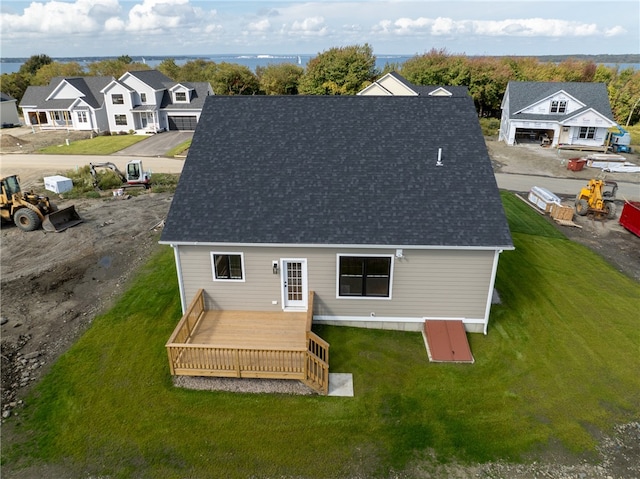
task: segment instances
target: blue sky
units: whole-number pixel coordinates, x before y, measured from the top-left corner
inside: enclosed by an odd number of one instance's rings
[[[373,0],[304,2],[300,1],[243,0],[211,1],[183,0],[32,0],[24,1],[0,0],[0,56],[5,57],[25,57],[41,53],[54,57],[138,55],[192,55],[236,53],[241,54],[316,54],[333,47],[369,43],[376,54],[422,54],[433,48],[471,55],[516,55],[640,53],[640,4],[639,0],[605,1],[576,0],[498,1],[456,0],[438,1]]]

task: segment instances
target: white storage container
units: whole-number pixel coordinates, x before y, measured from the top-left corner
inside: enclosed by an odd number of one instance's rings
[[[528,200],[542,210],[549,213],[553,204],[561,205],[561,199],[553,193],[546,189],[541,187],[533,186],[529,193]]]
[[[57,193],[63,193],[69,191],[73,188],[73,184],[71,179],[60,175],[44,177],[44,185],[46,190],[51,191]]]

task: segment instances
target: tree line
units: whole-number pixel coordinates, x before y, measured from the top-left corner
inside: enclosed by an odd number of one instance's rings
[[[178,65],[171,57],[163,61],[155,68],[176,82],[209,82],[217,95],[354,95],[389,71],[395,71],[415,85],[456,85],[468,87],[479,116],[499,118],[501,101],[509,81],[602,82],[606,84],[614,117],[619,124],[634,124],[640,121],[640,71],[630,68],[621,69],[612,65],[596,64],[593,60],[570,58],[555,62],[545,62],[533,57],[472,57],[434,49],[424,54],[415,56],[401,64],[388,63],[381,69],[376,68],[376,58],[370,45],[366,44],[330,48],[309,60],[304,68],[290,62],[257,67],[255,72],[243,65],[197,59]],[[128,55],[94,62],[84,67],[75,62],[59,63],[43,54],[30,57],[16,73],[2,75],[0,89],[20,101],[28,85],[47,85],[53,77],[90,76],[112,76],[117,78],[127,71],[151,69],[148,65],[133,61]]]

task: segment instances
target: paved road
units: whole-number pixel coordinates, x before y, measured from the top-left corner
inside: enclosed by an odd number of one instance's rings
[[[111,162],[116,164],[122,171],[129,158],[113,155],[107,156],[14,154],[0,155],[0,175],[19,174],[27,187],[29,187],[28,180],[38,180],[44,176],[55,175],[90,163]],[[503,189],[520,192],[528,192],[533,185],[543,187],[559,195],[567,196],[574,196],[586,184],[586,180],[574,179],[556,178],[541,176],[509,174],[503,174],[497,173],[496,178],[498,186]],[[184,160],[159,157],[142,157],[144,169],[157,173],[181,173]],[[640,201],[640,184],[629,182],[619,182],[618,198],[636,201]],[[140,143],[145,143],[150,140],[146,140]]]

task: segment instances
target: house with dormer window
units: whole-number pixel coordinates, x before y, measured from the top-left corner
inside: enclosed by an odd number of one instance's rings
[[[499,139],[510,145],[522,143],[538,143],[544,146],[555,146],[569,145],[589,147],[602,147],[606,142],[608,129],[616,125],[611,110],[606,85],[602,83],[572,82],[509,82],[501,105],[502,113]]]
[[[109,129],[113,132],[133,130],[142,133],[155,133],[167,130],[195,130],[206,97],[214,93],[208,82],[175,82],[157,70],[128,71],[117,80],[114,80],[102,90],[108,112]]]
[[[111,77],[56,77],[46,86],[28,86],[20,105],[24,113],[25,124],[42,129],[90,130],[98,133],[106,131],[115,132],[155,133],[167,130],[195,130],[206,97],[214,93],[208,82],[175,82],[157,70],[128,71],[118,79]]]

